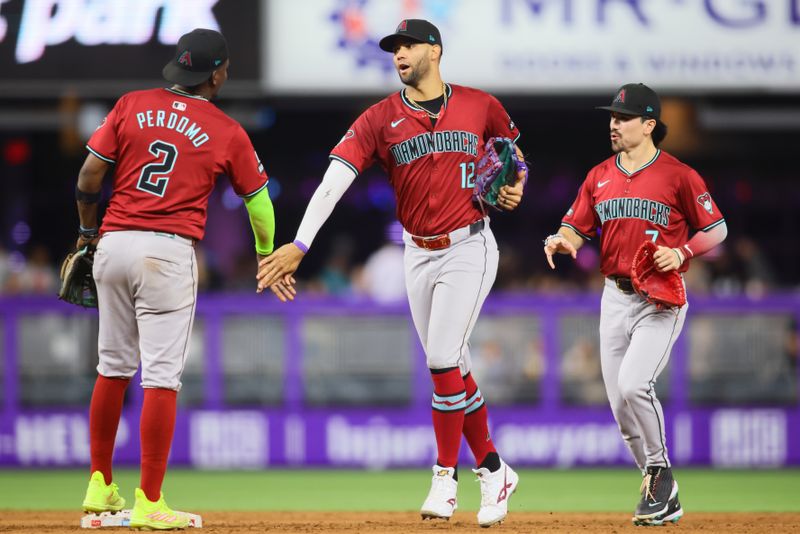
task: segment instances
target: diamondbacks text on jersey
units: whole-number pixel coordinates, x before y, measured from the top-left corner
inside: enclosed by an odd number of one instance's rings
[[[331,153],[331,158],[341,161],[358,173],[377,160],[388,173],[397,197],[397,216],[404,228],[413,235],[428,236],[446,233],[476,221],[484,215],[471,202],[476,160],[481,156],[485,140],[494,136],[508,137],[516,141],[521,135],[508,114],[496,98],[480,90],[446,83],[447,98],[445,107],[433,127],[427,113],[412,105],[402,91],[393,94],[371,107],[358,118]]]
[[[659,245],[673,248],[682,246],[687,241],[690,230],[706,231],[725,221],[709,193],[705,182],[698,173],[669,154],[659,150],[650,162],[634,173],[629,173],[619,163],[619,155],[613,156],[592,169],[587,176],[574,203],[562,220],[562,225],[570,227],[586,240],[596,236],[601,228],[601,272],[606,276],[630,276],[631,262],[636,251],[643,241],[649,239]],[[687,258],[679,270],[686,271],[690,263]]]

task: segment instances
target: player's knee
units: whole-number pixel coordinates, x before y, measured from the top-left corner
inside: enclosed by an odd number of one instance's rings
[[[627,382],[620,381],[618,384],[618,389],[621,397],[624,401],[629,402],[634,400],[641,395],[643,390],[642,385],[634,382],[626,381]]]

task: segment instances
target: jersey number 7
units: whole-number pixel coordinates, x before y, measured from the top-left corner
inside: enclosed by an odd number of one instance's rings
[[[136,188],[159,197],[163,197],[169,180],[169,175],[173,170],[178,154],[178,149],[174,145],[160,140],[157,140],[149,145],[149,152],[158,158],[158,161],[153,162],[143,166]]]

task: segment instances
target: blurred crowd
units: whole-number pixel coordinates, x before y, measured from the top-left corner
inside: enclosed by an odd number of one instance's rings
[[[402,227],[396,222],[387,225],[384,243],[360,261],[356,256],[355,235],[336,234],[326,248],[328,252],[315,269],[301,269],[298,273],[298,287],[301,292],[315,296],[328,295],[342,298],[365,297],[388,303],[404,300],[406,295],[403,274]],[[494,291],[527,294],[558,294],[582,292],[601,292],[602,278],[598,271],[599,255],[594,243],[582,248],[575,263],[566,257],[557,258],[557,271],[548,268],[535,239],[527,248],[504,240],[499,234],[500,264]],[[689,295],[742,296],[757,298],[780,288],[770,261],[756,240],[743,236],[734,236],[704,257],[693,260],[686,277]],[[60,258],[54,258],[46,246],[33,244],[26,253],[0,248],[0,295],[54,295],[58,292]],[[221,262],[217,251],[201,242],[197,247],[200,291],[221,291],[238,292],[254,290],[255,285],[255,255],[248,252],[241,253],[233,261]]]

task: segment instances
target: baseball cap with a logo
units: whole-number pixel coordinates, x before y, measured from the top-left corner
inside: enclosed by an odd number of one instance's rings
[[[382,50],[389,52],[394,52],[394,46],[397,39],[404,38],[413,40],[419,42],[442,46],[442,42],[440,33],[437,27],[427,20],[419,19],[407,19],[400,22],[394,33],[385,37],[380,40],[379,45]]]
[[[162,75],[166,80],[183,86],[190,87],[198,85],[208,79],[214,71],[223,65],[228,58],[228,53],[226,41],[222,34],[216,31],[208,29],[195,29],[190,32],[181,36],[177,44],[174,58],[163,68]]]
[[[660,99],[654,90],[641,83],[631,83],[623,86],[618,90],[610,106],[600,106],[595,109],[606,110],[628,115],[641,116],[659,120],[661,109]]]

